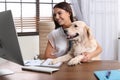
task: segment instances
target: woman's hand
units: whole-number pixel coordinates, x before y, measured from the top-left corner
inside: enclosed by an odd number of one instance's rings
[[[102,51],[102,50],[101,46],[97,43],[97,47],[95,51],[91,52],[86,52],[82,54],[86,56],[82,59],[81,63],[82,62],[90,62],[92,59],[93,58],[99,55]]]
[[[81,62],[90,62],[90,61],[92,58],[92,53],[85,53],[81,54],[85,56],[84,57]]]

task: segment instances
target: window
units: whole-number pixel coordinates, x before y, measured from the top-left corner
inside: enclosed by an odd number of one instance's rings
[[[40,0],[39,6],[40,4],[40,11],[39,9],[40,13],[40,21],[48,21],[52,20],[52,9],[54,5],[60,2],[64,2],[62,1],[70,3],[70,1],[68,0]],[[46,13],[46,11],[47,11],[47,12]]]
[[[38,20],[36,18],[36,0],[0,0],[0,11],[11,10],[13,15],[14,20],[17,32],[22,32],[20,33],[25,32],[37,32],[37,27],[38,25],[37,24]]]
[[[16,30],[19,33],[25,33],[34,32],[38,32],[39,25],[39,21],[43,21],[43,20],[45,21],[52,20],[52,9],[55,4],[60,2],[65,1],[70,3],[69,0],[0,0],[0,12],[3,11],[7,10],[11,10],[13,15],[14,21],[15,22]]]

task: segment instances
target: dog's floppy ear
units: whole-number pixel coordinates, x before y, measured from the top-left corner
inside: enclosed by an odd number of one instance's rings
[[[88,37],[88,39],[90,39],[94,36],[92,36],[92,32],[90,28],[86,25],[85,28],[86,28],[86,32]]]

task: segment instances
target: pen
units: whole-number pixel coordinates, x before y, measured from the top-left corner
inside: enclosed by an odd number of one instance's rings
[[[110,69],[109,72],[108,70],[105,77],[108,79],[109,79],[111,73]]]

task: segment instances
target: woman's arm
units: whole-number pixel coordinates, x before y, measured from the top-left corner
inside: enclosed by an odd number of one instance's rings
[[[102,51],[102,50],[101,46],[97,43],[97,47],[95,51],[88,53],[89,52],[84,53],[85,56],[83,60],[82,58],[82,62],[88,62],[93,58],[99,55]]]
[[[56,58],[54,55],[54,53],[55,49],[54,49],[49,41],[48,41],[47,45],[44,56],[45,59],[50,58]]]

